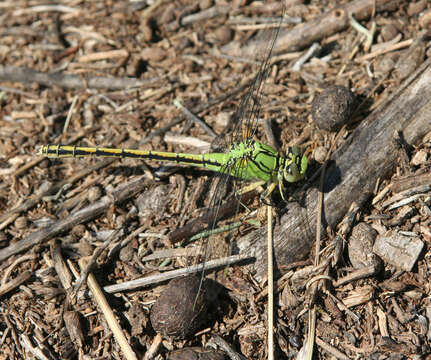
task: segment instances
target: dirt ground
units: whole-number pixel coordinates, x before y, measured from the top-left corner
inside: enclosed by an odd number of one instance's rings
[[[0,2],[0,359],[166,359],[235,359],[302,358],[312,350],[315,359],[431,359],[431,171],[431,76],[431,3],[425,0],[279,1],[93,1],[65,0],[60,2],[8,0]],[[177,316],[182,305],[197,308],[194,294],[177,283],[168,290],[167,279],[159,277],[197,262],[199,251],[208,244],[212,259],[249,256],[253,246],[243,252],[242,238],[253,236],[264,245],[265,207],[254,192],[237,213],[227,200],[219,226],[240,222],[236,230],[211,236],[209,241],[190,241],[211,203],[211,172],[131,159],[48,159],[37,154],[38,147],[45,144],[98,146],[191,153],[204,153],[233,120],[247,93],[252,103],[262,98],[256,137],[287,152],[290,145],[302,148],[309,158],[308,176],[295,187],[299,196],[319,187],[319,177],[326,159],[339,163],[342,180],[349,179],[349,168],[359,164],[367,184],[350,186],[355,203],[341,195],[323,208],[324,224],[316,242],[301,237],[300,252],[281,250],[276,233],[293,217],[296,197],[277,213],[275,221],[275,348],[268,350],[267,277],[256,265],[266,256],[257,256],[229,266],[219,264],[218,271],[206,270],[210,278],[198,292],[207,299],[197,322],[194,313]],[[381,156],[356,140],[359,134],[383,119],[384,110],[397,105],[414,81],[423,91],[409,92],[412,105],[397,110],[407,125],[412,118],[428,120],[412,122],[416,136],[408,137],[409,127],[382,129],[374,138],[390,130],[395,148],[382,157],[382,166],[368,165]],[[323,119],[318,119],[317,106],[319,97],[333,90],[335,84],[351,91],[356,99],[341,120],[322,104]],[[253,94],[249,91],[279,29],[262,91]],[[176,310],[154,328],[157,316],[150,312],[163,290],[169,305],[162,311]],[[338,150],[354,145],[359,158],[343,166]],[[179,331],[163,328],[165,321],[173,320]],[[98,287],[105,287],[106,304],[101,303]],[[281,236],[302,234],[300,227]],[[81,266],[87,272],[77,285]],[[242,113],[247,123],[252,108]],[[146,283],[124,283],[142,278]]]

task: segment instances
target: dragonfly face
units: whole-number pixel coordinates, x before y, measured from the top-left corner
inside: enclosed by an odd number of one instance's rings
[[[300,153],[299,148],[293,147],[289,150],[285,159],[285,163],[281,170],[282,170],[283,174],[283,178],[286,182],[291,183],[301,180],[305,177],[308,165],[308,160],[306,156]]]

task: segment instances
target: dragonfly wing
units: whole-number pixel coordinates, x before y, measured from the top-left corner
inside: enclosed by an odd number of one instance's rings
[[[257,129],[257,125],[260,113],[262,98],[262,88],[270,69],[270,60],[274,46],[280,30],[280,26],[278,26],[275,31],[269,33],[271,41],[267,41],[268,46],[262,50],[257,58],[260,63],[258,71],[248,90],[241,100],[240,104],[232,118],[230,123],[223,132],[225,134],[230,132],[231,136],[221,136],[211,145],[219,149],[221,148],[230,149],[229,147],[232,143],[236,143],[253,138]],[[226,197],[227,190],[232,183],[234,191],[240,187],[242,182],[240,179],[244,178],[244,174],[247,170],[247,164],[248,160],[245,156],[243,159],[231,162],[223,167],[220,174],[217,177],[219,183],[210,200],[210,209],[213,209],[213,217],[208,224],[208,230],[213,231],[216,227],[220,216],[219,211],[223,201]],[[232,202],[230,206],[235,208],[233,212],[236,216],[239,210],[239,196],[233,196],[228,200]],[[205,261],[209,258],[208,247],[204,244],[205,250]]]
[[[270,62],[271,57],[280,29],[280,25],[273,31],[268,33],[268,36],[272,37],[272,40],[265,42],[268,44],[257,58],[260,62],[259,68],[255,77],[248,91],[243,97],[237,110],[233,116],[229,129],[232,129],[231,143],[236,142],[244,141],[245,138],[252,138],[255,134],[260,113],[263,94],[262,91],[263,85],[269,73],[271,63]],[[244,134],[243,128],[245,129],[246,134]]]

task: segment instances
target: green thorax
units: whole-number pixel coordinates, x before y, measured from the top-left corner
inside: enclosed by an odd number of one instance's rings
[[[283,159],[277,151],[268,145],[255,141],[247,141],[238,143],[232,144],[228,152],[224,153],[212,153],[204,155],[204,159],[219,164],[219,166],[207,163],[205,167],[209,169],[223,173],[229,173],[233,176],[245,180],[259,180],[268,181],[277,179],[276,173]]]

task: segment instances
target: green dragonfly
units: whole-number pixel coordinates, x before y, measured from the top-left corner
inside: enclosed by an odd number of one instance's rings
[[[308,161],[306,156],[301,154],[298,148],[294,147],[290,148],[285,157],[280,153],[270,146],[252,139],[248,139],[245,141],[231,144],[227,152],[215,153],[197,154],[151,151],[132,149],[72,146],[66,145],[44,145],[39,150],[40,155],[54,158],[75,157],[87,157],[92,156],[143,159],[161,162],[167,162],[197,167],[229,175],[242,180],[258,180],[269,185],[265,194],[269,195],[278,184],[281,196],[285,201],[285,183],[292,183],[303,179],[306,173]]]
[[[248,91],[243,98],[234,116],[233,128],[232,134],[223,152],[216,152],[201,154],[180,153],[131,149],[96,147],[87,147],[64,145],[41,145],[38,154],[53,158],[76,157],[90,157],[88,156],[142,159],[159,162],[167,162],[197,167],[220,173],[225,177],[226,182],[232,178],[249,181],[256,180],[259,185],[267,184],[266,189],[262,195],[262,199],[267,199],[278,186],[282,200],[287,201],[286,192],[286,185],[300,181],[305,177],[308,164],[308,158],[297,147],[290,147],[284,155],[272,147],[254,139],[261,107],[262,91],[263,84],[269,73],[271,55],[280,27],[269,44],[257,74]],[[222,192],[218,188],[210,202],[215,209],[222,203]]]

